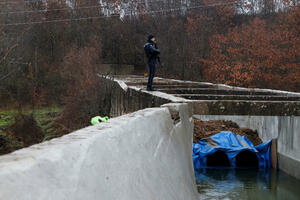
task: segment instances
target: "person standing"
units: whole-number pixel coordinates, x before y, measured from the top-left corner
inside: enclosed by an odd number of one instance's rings
[[[148,60],[149,72],[147,87],[147,90],[150,91],[155,91],[156,89],[152,87],[153,81],[153,79],[155,75],[156,66],[157,62],[159,59],[160,51],[157,47],[156,40],[154,35],[150,34],[148,37],[147,43],[144,46],[145,53],[147,57]]]

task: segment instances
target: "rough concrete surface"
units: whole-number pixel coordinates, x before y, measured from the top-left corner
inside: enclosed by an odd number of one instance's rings
[[[59,138],[23,149],[7,155],[0,157],[0,199],[13,200],[100,200],[193,200],[198,198],[194,177],[192,158],[192,134],[193,128],[192,109],[186,104],[168,104],[161,108],[152,108],[143,110],[127,115],[112,119],[108,122],[85,128]],[[169,107],[178,112],[179,119],[175,121],[171,117]]]

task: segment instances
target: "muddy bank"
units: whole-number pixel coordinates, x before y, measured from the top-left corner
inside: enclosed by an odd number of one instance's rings
[[[202,138],[210,137],[211,136],[221,131],[230,131],[234,133],[242,136],[246,136],[255,146],[258,145],[262,143],[262,141],[259,137],[257,131],[252,130],[247,128],[242,128],[240,127],[235,123],[231,121],[219,120],[204,121],[200,120],[194,120],[194,143],[196,143]]]

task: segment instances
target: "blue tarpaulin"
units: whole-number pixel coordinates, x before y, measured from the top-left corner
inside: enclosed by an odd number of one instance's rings
[[[201,139],[197,144],[193,144],[193,158],[194,166],[195,170],[207,167],[207,157],[213,154],[217,151],[223,151],[227,156],[231,167],[236,168],[236,156],[241,152],[247,150],[253,152],[257,156],[258,162],[258,168],[271,168],[271,152],[270,148],[271,144],[271,140],[268,141],[255,147],[252,143],[247,137],[238,135],[228,131],[222,131],[208,138]]]

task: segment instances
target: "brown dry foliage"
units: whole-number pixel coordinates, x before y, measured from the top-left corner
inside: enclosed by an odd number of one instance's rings
[[[247,128],[241,128],[235,123],[231,121],[218,120],[204,121],[198,120],[194,120],[194,143],[197,143],[200,139],[209,137],[219,132],[224,131],[230,131],[234,133],[242,136],[246,136],[255,146],[260,144],[263,142],[262,141],[259,137],[257,132]]]
[[[287,13],[278,13],[279,22],[267,24],[266,20],[256,17],[247,24],[242,25],[229,28],[227,33],[216,34],[211,38],[210,43],[211,52],[209,58],[201,60],[205,63],[204,73],[207,81],[222,83],[238,86],[251,87],[262,87],[295,91],[300,91],[300,42],[299,38],[300,22],[300,7],[296,7]]]
[[[67,92],[67,94],[64,99],[64,109],[54,124],[54,126],[57,130],[55,134],[58,136],[89,125],[91,117],[98,115],[103,115],[108,113],[104,109],[102,94],[103,90],[100,80],[97,76],[96,70],[101,58],[101,52],[99,52],[99,48],[95,48],[94,45],[101,45],[99,39],[93,39],[91,43],[86,47],[81,48],[73,47],[65,57],[60,72],[64,82]]]

